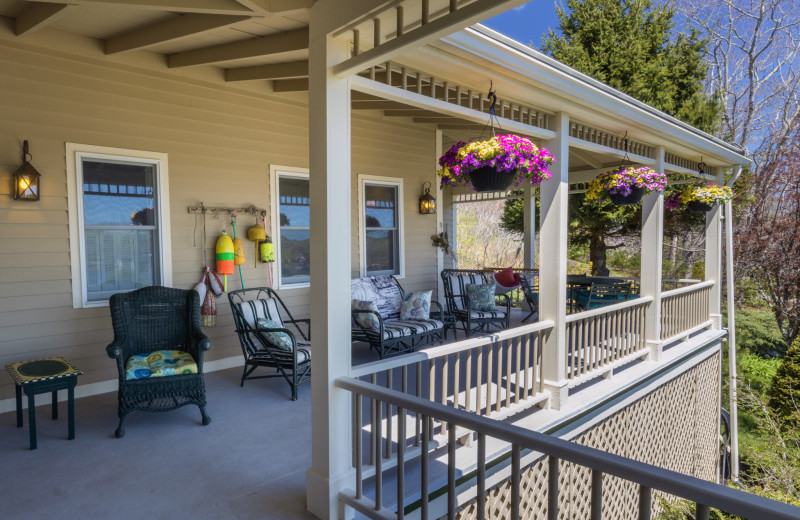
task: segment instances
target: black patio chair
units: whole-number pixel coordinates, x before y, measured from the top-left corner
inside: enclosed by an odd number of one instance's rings
[[[530,319],[538,320],[539,308],[539,272],[537,268],[536,270],[529,270],[520,274],[520,282],[526,302],[529,307],[529,313],[526,317],[522,319],[523,323]]]
[[[495,328],[501,330],[509,328],[510,324],[510,307],[511,301],[507,294],[498,295],[497,298],[504,299],[505,303],[501,305],[494,311],[480,311],[472,309],[466,286],[472,284],[483,284],[495,282],[492,273],[480,270],[452,269],[446,269],[441,272],[448,312],[455,316],[461,323],[467,338],[474,332],[487,332]]]
[[[107,354],[117,362],[119,382],[118,403],[119,426],[115,433],[116,437],[124,437],[127,415],[135,410],[152,411],[166,411],[193,404],[199,406],[203,425],[210,424],[210,419],[206,413],[206,401],[203,368],[203,352],[210,348],[210,340],[203,334],[200,324],[200,303],[198,293],[194,291],[155,286],[111,295],[110,308],[115,340],[107,346]]]
[[[311,378],[310,319],[295,319],[275,291],[268,287],[257,287],[228,292],[228,296],[245,362],[240,387],[248,379],[283,377],[291,387],[291,400],[297,400],[299,385]],[[255,376],[250,375],[259,367],[276,369],[274,374]],[[262,327],[257,323],[261,319],[269,320],[278,326]],[[288,337],[288,343],[280,339]]]

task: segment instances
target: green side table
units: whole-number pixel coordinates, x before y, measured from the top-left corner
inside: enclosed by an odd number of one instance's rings
[[[52,420],[57,419],[58,412],[57,399],[57,390],[68,389],[68,440],[74,439],[74,391],[77,381],[77,377],[83,373],[61,357],[55,357],[38,360],[14,363],[5,367],[15,382],[17,427],[23,427],[22,400],[22,392],[26,393],[28,400],[30,450],[37,449],[35,413],[35,395],[52,391]]]

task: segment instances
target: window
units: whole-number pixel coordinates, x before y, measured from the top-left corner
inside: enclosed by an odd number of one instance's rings
[[[310,281],[310,210],[308,173],[304,170],[283,169],[279,170],[273,168],[272,182],[273,190],[273,217],[278,240],[274,240],[278,275],[279,288],[309,287]]]
[[[171,285],[171,279],[167,217],[166,154],[160,154],[67,144],[71,243],[78,247],[71,247],[73,279],[73,302],[75,307],[88,307],[106,305],[111,295],[153,285]]]
[[[402,202],[402,180],[389,180],[366,176],[359,176],[360,182],[361,215],[362,273],[368,276],[387,274],[403,277]]]

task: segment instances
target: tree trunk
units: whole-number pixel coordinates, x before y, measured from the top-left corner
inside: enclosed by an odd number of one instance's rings
[[[592,265],[591,274],[597,276],[609,276],[609,271],[606,265],[606,256],[607,248],[602,233],[592,232],[590,239],[590,260]]]

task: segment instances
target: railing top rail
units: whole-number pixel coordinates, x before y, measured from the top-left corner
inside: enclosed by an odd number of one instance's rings
[[[527,334],[553,328],[555,323],[551,320],[544,320],[536,323],[501,331],[485,336],[472,338],[436,347],[399,356],[367,363],[353,367],[350,374],[353,377],[361,377],[384,371],[472,349],[504,340],[511,339]]]
[[[716,282],[713,280],[710,280],[666,291],[661,293],[661,298],[663,299],[669,297],[678,295],[713,286]]]
[[[671,283],[686,283],[693,284],[702,282],[702,280],[698,279],[688,278],[690,279],[681,278],[679,279],[665,278],[661,280],[663,281],[661,282]]]
[[[602,315],[608,313],[636,306],[648,304],[654,300],[652,296],[644,296],[635,299],[627,300],[617,304],[609,305],[599,308],[571,314],[566,317],[566,323],[569,323]]]
[[[748,518],[769,518],[775,520],[797,520],[800,516],[800,508],[668,470],[513,425],[454,408],[348,377],[340,377],[334,382],[337,387],[400,407],[406,410],[443,420],[512,444],[628,480],[653,489],[657,489],[705,505]]]

